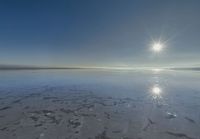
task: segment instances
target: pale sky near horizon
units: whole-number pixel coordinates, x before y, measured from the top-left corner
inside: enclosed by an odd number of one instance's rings
[[[191,66],[200,65],[200,0],[17,0],[0,0],[0,64],[30,65],[45,66],[83,66],[102,67],[123,66],[127,67],[144,66]],[[156,53],[151,50],[151,45],[153,41],[159,41],[165,45],[161,52]]]

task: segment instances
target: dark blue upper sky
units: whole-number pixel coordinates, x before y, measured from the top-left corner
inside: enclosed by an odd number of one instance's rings
[[[0,0],[0,64],[34,65],[61,66],[177,66],[200,65],[200,0],[17,0]],[[158,54],[153,53],[150,49],[151,40],[158,41],[160,38],[162,42],[166,42],[164,50]]]

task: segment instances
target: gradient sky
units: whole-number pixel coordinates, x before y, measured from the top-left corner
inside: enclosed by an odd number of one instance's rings
[[[4,64],[50,66],[96,66],[100,67],[115,66],[192,66],[200,65],[200,0],[78,0],[0,0],[0,64]],[[150,50],[150,44],[154,41],[160,40],[165,43],[165,49],[160,53],[156,54]]]

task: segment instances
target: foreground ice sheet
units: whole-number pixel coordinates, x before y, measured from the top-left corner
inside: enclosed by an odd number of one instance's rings
[[[0,139],[200,139],[200,72],[186,71],[117,71],[61,70],[29,70],[25,71],[21,70],[19,71],[0,71]]]

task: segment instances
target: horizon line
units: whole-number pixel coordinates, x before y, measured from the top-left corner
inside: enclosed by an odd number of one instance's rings
[[[46,70],[50,69],[54,70],[59,69],[77,69],[97,69],[114,70],[146,70],[151,70],[155,69],[155,70],[159,69],[170,70],[200,70],[200,66],[191,66],[185,67],[187,66],[181,67],[163,66],[157,67],[159,66],[136,66],[138,67],[134,66],[135,67],[131,66],[132,67],[124,66],[125,67],[119,66],[111,66],[107,67],[99,66],[101,67],[95,66],[88,67],[80,66],[71,66],[67,67],[63,66],[54,66],[56,67],[50,66],[34,66],[18,65],[7,65],[3,64],[2,66],[0,63],[0,70],[43,70],[47,69]]]

